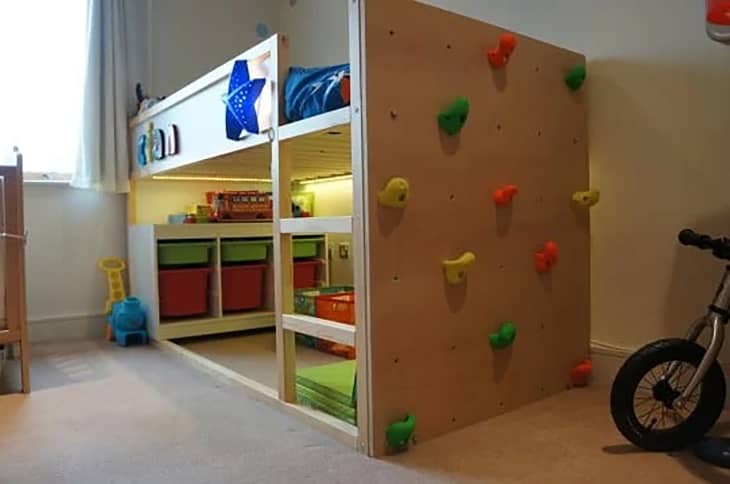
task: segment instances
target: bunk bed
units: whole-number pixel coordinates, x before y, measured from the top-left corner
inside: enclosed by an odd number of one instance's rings
[[[129,245],[131,293],[155,301],[155,240],[171,237],[222,239],[231,235],[270,235],[273,239],[273,312],[222,321],[220,313],[207,322],[212,332],[275,325],[278,387],[272,391],[219,367],[220,372],[250,387],[263,399],[301,417],[362,452],[376,456],[395,450],[386,430],[418,415],[417,437],[423,441],[566,389],[570,367],[586,357],[589,344],[590,248],[588,212],[570,209],[570,193],[588,187],[586,109],[583,94],[566,88],[563,74],[586,61],[583,56],[519,34],[517,52],[504,70],[491,69],[485,51],[496,44],[504,29],[408,0],[354,0],[349,3],[350,105],[294,122],[284,119],[284,94],[290,38],[277,34],[248,50],[130,120],[131,174]],[[167,178],[268,179],[272,183],[273,221],[261,224],[184,227],[137,223],[146,208],[137,202],[144,181]],[[352,325],[294,312],[292,246],[296,234],[350,234],[352,241],[356,324]],[[297,404],[297,389],[307,393],[329,375],[296,374],[295,332],[355,347],[357,358],[350,372],[356,380],[351,397],[340,388],[336,396],[343,419]],[[222,129],[237,61],[248,61],[265,82],[266,128],[229,140]],[[353,214],[346,216],[295,218],[292,213],[292,182],[338,175],[351,176]],[[138,140],[154,128],[174,126],[177,149],[162,159],[138,163]],[[438,132],[437,114],[457,96],[468,96],[473,107],[464,133],[454,137]],[[467,283],[452,286],[444,280],[443,262],[471,248],[480,254]],[[488,334],[497,321],[512,318],[520,322],[519,344],[501,353],[489,349]],[[564,248],[557,271],[536,275],[533,258],[538,243],[555,236]],[[406,177],[414,188],[406,209],[384,207],[378,195],[393,177]],[[505,181],[520,184],[520,208],[496,210],[489,191]],[[153,309],[150,314],[152,337],[159,341],[172,336]],[[532,294],[529,306],[523,295]]]

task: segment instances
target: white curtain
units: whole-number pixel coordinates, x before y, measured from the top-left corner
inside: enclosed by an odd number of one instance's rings
[[[79,159],[71,184],[76,187],[111,192],[123,193],[129,190],[129,179],[127,136],[127,102],[128,88],[126,11],[125,0],[88,0],[87,60],[84,87]]]

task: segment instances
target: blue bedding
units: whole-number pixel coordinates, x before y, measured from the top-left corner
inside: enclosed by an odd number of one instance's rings
[[[331,66],[307,68],[301,67],[291,67],[284,89],[285,103],[285,114],[289,122],[300,120],[349,105],[349,80],[350,70],[349,63]]]

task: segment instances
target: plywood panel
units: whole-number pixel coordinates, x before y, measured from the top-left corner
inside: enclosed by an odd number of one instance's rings
[[[493,72],[482,52],[497,43],[502,29],[408,0],[368,0],[366,4],[366,33],[369,244],[373,425],[375,454],[384,453],[384,428],[409,410],[418,416],[417,438],[421,441],[506,411],[566,388],[570,367],[588,354],[590,269],[589,220],[587,212],[574,210],[570,203],[571,194],[588,186],[585,93],[571,93],[562,82],[565,71],[584,60],[583,56],[522,36],[506,70]],[[472,109],[462,134],[449,139],[440,134],[435,116],[457,96],[468,96]],[[377,193],[393,175],[409,179],[412,199],[403,211],[378,206]],[[446,286],[440,261],[454,257],[467,250],[478,256],[465,285]],[[536,274],[532,256],[545,240],[556,240],[561,247],[561,258],[551,275]],[[516,343],[508,350],[492,351],[487,338],[505,320],[515,321],[518,331]],[[516,183],[520,191],[511,207],[496,209],[490,192],[505,183]]]

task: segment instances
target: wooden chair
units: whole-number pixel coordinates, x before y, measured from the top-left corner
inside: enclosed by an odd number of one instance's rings
[[[26,241],[23,208],[23,179],[22,156],[16,147],[8,164],[0,165],[0,283],[5,286],[0,288],[0,344],[6,347],[18,344],[20,352],[21,388],[23,393],[30,393],[30,362],[26,312],[25,261],[25,245]]]

